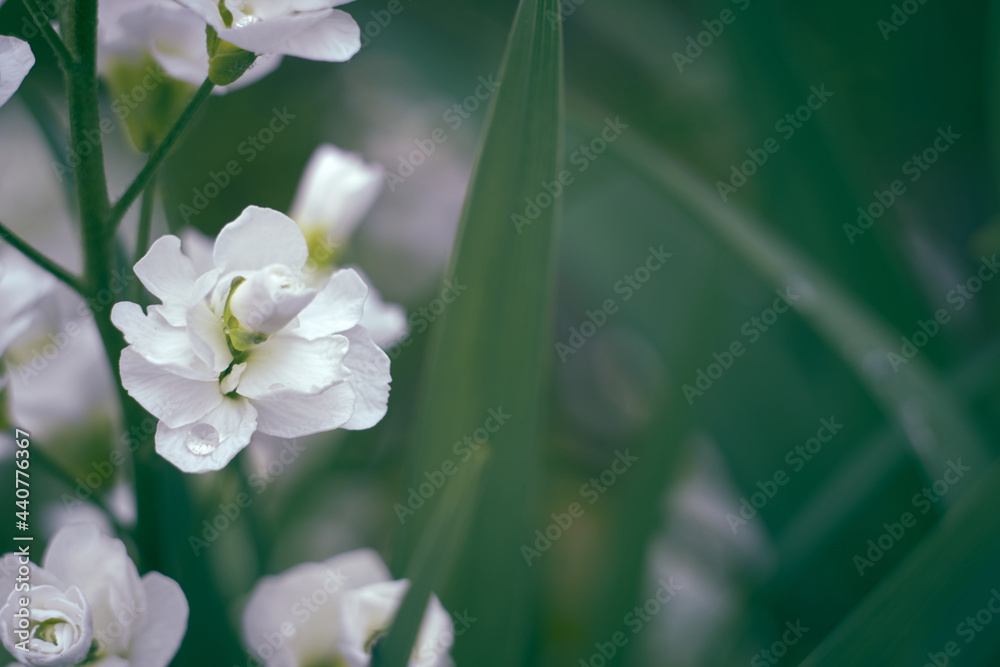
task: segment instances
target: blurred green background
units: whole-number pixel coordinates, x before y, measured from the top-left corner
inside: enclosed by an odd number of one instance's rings
[[[997,506],[996,493],[973,493],[979,480],[993,489],[1000,428],[1000,281],[989,282],[959,310],[949,296],[1000,249],[996,197],[1000,17],[995,3],[927,0],[890,31],[894,4],[863,2],[585,0],[565,3],[566,159],[576,181],[566,188],[559,244],[555,342],[564,343],[609,298],[618,306],[594,336],[562,363],[556,347],[544,411],[544,482],[535,523],[543,530],[627,449],[639,460],[525,571],[535,598],[523,612],[531,634],[522,665],[608,665],[705,666],[799,664],[931,535],[949,507],[960,516]],[[302,171],[315,146],[329,141],[397,171],[402,158],[440,126],[449,137],[405,182],[387,190],[352,241],[346,262],[362,266],[385,297],[415,314],[438,294],[485,116],[484,104],[455,127],[451,110],[498,70],[516,3],[403,0],[404,10],[387,25],[369,24],[369,42],[350,63],[332,65],[287,59],[279,71],[247,89],[212,99],[160,178],[165,202],[157,231],[192,225],[212,234],[250,203],[287,211]],[[387,419],[370,431],[321,437],[254,505],[256,517],[223,534],[208,553],[235,624],[244,596],[258,576],[366,544],[378,548],[399,575],[400,525],[392,506],[406,496],[413,471],[409,437],[419,413],[429,334],[416,328],[393,361],[393,389]],[[788,286],[813,298],[818,272],[890,333],[894,353],[942,308],[951,316],[910,364],[955,405],[982,458],[924,513],[913,497],[946,473],[921,461],[970,459],[958,436],[928,426],[927,412],[940,406],[914,399],[903,379],[892,405],[873,396],[872,385],[893,386],[884,354],[857,359],[846,335],[792,310],[764,328],[754,324]],[[955,636],[956,624],[985,605],[1000,577],[995,521],[949,534],[945,558],[897,582],[885,604],[901,613],[875,617],[870,636],[899,636],[892,664],[921,664]],[[715,233],[676,193],[686,185],[656,165],[670,155],[717,198],[717,186],[773,136],[779,147],[724,204],[791,248],[809,270],[783,283],[759,268],[757,246]],[[231,158],[244,169],[205,209],[186,221],[179,209]],[[989,665],[1000,662],[998,618],[948,664]],[[206,514],[238,492],[233,480],[223,474],[191,481]],[[581,172],[572,157],[602,131],[606,118],[619,118],[628,128]],[[239,146],[269,122],[276,107],[296,116],[252,162]],[[916,522],[860,575],[856,560],[908,510]],[[898,178],[906,189],[862,235],[844,231]],[[709,367],[737,341],[746,348],[701,397],[684,393]],[[813,85],[833,95],[788,137],[775,123],[808,102]],[[905,165],[933,145],[940,127],[959,136],[914,182]],[[620,283],[661,247],[673,256],[627,299]],[[644,604],[670,576],[681,590],[635,631],[633,607]],[[844,426],[811,460],[785,456],[814,436],[825,418]],[[731,517],[781,471],[786,481],[744,525]],[[32,83],[56,90],[56,70],[41,44],[33,45],[42,65]],[[344,7],[364,26],[386,5],[382,0],[359,0]],[[935,621],[907,629],[907,590]],[[211,648],[188,645],[175,664],[210,664]],[[11,2],[0,11],[0,29],[14,33],[24,10]],[[620,630],[629,640],[606,661],[600,652]],[[809,629],[784,649],[786,623]],[[950,594],[919,596],[930,577]],[[457,641],[461,644],[477,642],[476,623]],[[467,614],[488,617],[488,599]],[[838,664],[891,664],[875,658]]]

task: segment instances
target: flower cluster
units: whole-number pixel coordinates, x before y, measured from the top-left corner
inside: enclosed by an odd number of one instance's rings
[[[322,563],[301,564],[279,575],[262,579],[253,590],[243,614],[243,633],[248,649],[269,667],[304,667],[321,664],[367,667],[371,662],[373,646],[386,634],[408,588],[407,580],[392,581],[386,566],[374,551],[363,549],[339,555]],[[410,667],[447,667],[453,664],[448,652],[454,640],[453,621],[436,597],[431,597],[409,663]]]
[[[186,598],[176,582],[154,571],[140,578],[122,542],[104,535],[92,524],[75,524],[63,529],[52,538],[40,568],[23,555],[7,554],[0,561],[0,637],[5,648],[23,664],[54,667],[89,663],[120,667],[166,667],[178,649],[186,630],[189,609]]]
[[[121,355],[120,367],[124,388],[160,422],[156,432],[156,451],[187,473],[222,469],[248,442],[255,431],[287,439],[335,429],[369,429],[386,413],[390,379],[388,358],[360,324],[369,288],[354,270],[344,269],[308,286],[304,272],[309,253],[305,237],[289,217],[269,209],[250,207],[218,234],[212,254],[213,268],[201,273],[181,251],[181,240],[170,235],[158,239],[134,269],[139,280],[163,304],[150,306],[146,314],[137,303],[117,303],[111,318],[130,344]]]

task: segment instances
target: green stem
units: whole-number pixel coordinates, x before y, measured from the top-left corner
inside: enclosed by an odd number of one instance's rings
[[[111,234],[116,230],[127,211],[151,181],[169,153],[198,111],[211,94],[215,86],[210,80],[206,79],[182,113],[159,146],[152,152],[146,164],[112,209],[107,222],[107,228]]]
[[[85,269],[92,291],[97,292],[110,284],[114,242],[113,236],[105,232],[103,224],[110,206],[105,173],[96,63],[97,41],[97,0],[77,0],[69,8],[65,16],[63,30],[69,45],[76,55],[76,62],[67,73],[66,80],[69,99],[70,123],[70,152],[79,160],[74,172],[84,244]]]
[[[151,234],[152,221],[154,210],[155,200],[156,180],[154,176],[143,192],[141,204],[137,239],[135,251],[133,258],[133,264],[139,261],[148,251]]]
[[[52,26],[49,19],[36,0],[23,0],[24,4],[36,25],[41,31],[44,37],[54,51],[60,65],[64,72],[69,73],[75,64],[75,59],[62,39]]]
[[[2,223],[0,223],[0,238],[22,253],[30,260],[81,295],[86,298],[87,292],[82,280],[63,268],[34,248]]]

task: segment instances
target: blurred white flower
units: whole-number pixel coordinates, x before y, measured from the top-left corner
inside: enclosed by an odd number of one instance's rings
[[[7,553],[0,562],[0,598],[5,602],[0,614],[0,630],[5,648],[25,665],[75,665],[87,660],[97,664],[118,667],[166,667],[178,649],[185,633],[189,610],[185,596],[176,582],[154,571],[141,578],[121,541],[102,535],[97,526],[78,524],[65,527],[50,542],[41,567],[26,564],[23,556]],[[14,647],[26,637],[17,633],[21,628],[15,615],[21,607],[20,597],[30,597],[30,617],[27,636],[29,649],[27,653]],[[30,590],[23,591],[18,572],[21,565],[30,567]]]
[[[350,236],[371,208],[380,194],[384,178],[384,171],[381,166],[366,163],[360,155],[344,151],[331,144],[323,144],[316,149],[310,159],[297,189],[290,215],[299,225],[308,239],[324,239],[333,247],[346,243]]]
[[[253,53],[273,53],[320,61],[341,62],[348,60],[360,49],[360,28],[350,15],[334,8],[351,0],[211,0],[177,0],[183,5],[192,10],[217,32],[221,39]]]
[[[360,155],[344,151],[331,144],[323,144],[315,150],[299,183],[290,215],[299,225],[309,244],[311,265],[319,276],[329,273],[337,258],[338,250],[348,243],[351,235],[373,206],[383,188],[384,170],[380,165],[366,163]],[[361,323],[380,347],[387,348],[407,334],[408,328],[405,311],[397,304],[387,304],[362,271],[354,266],[369,288],[369,297]]]
[[[8,347],[30,327],[32,320],[32,307],[53,288],[55,280],[34,265],[26,258],[14,249],[0,248],[0,322],[4,323],[0,331],[0,358],[2,358]],[[0,365],[0,390],[6,385],[6,374]]]
[[[366,667],[371,663],[373,645],[387,633],[409,587],[407,580],[381,582],[349,591],[341,599],[340,629],[341,653],[350,667]],[[450,616],[445,610],[436,596],[431,597],[407,667],[444,667],[453,665],[449,652],[454,639],[453,623]]]
[[[147,315],[136,303],[117,303],[111,317],[130,345],[122,354],[120,365],[124,387],[145,408],[160,420],[156,434],[156,450],[184,472],[203,472],[221,469],[248,444],[254,431],[289,439],[344,427],[353,430],[370,428],[385,416],[390,388],[389,359],[359,324],[369,290],[354,270],[340,270],[313,288],[302,281],[309,250],[304,237],[291,218],[270,209],[250,207],[218,234],[213,251],[213,269],[200,273],[191,259],[180,252],[181,240],[171,235],[158,239],[134,268],[142,284],[163,303],[149,307]]]
[[[324,562],[299,565],[279,575],[262,579],[254,588],[243,614],[242,630],[245,644],[267,667],[305,667],[316,664],[345,664],[354,667],[370,665],[372,647],[387,631],[408,587],[407,581],[391,581],[391,575],[379,556],[373,550],[363,549],[339,555]],[[449,655],[454,636],[451,618],[436,597],[431,597],[409,665],[413,667],[444,667],[453,664]]]
[[[0,106],[6,103],[14,94],[34,64],[35,60],[29,45],[24,41],[14,37],[0,35]]]
[[[119,63],[142,67],[150,56],[171,78],[197,86],[201,85],[209,74],[209,56],[206,43],[205,21],[173,0],[148,0],[138,3],[133,0],[102,0],[99,6],[99,68],[103,76],[108,76]],[[236,82],[227,86],[217,86],[212,92],[219,94],[251,84],[277,69],[281,62],[281,55],[269,55],[258,59],[246,74]],[[155,80],[148,85],[157,85]]]

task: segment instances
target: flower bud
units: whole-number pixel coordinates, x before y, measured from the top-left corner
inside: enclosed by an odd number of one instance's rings
[[[32,586],[30,592],[12,591],[0,613],[0,630],[5,649],[26,665],[67,666],[84,662],[90,654],[93,642],[93,620],[90,606],[78,587],[72,585],[65,592],[52,585]],[[25,598],[31,602],[24,607],[19,603]]]
[[[290,323],[316,297],[316,290],[308,288],[297,274],[283,265],[273,265],[252,274],[233,289],[229,302],[230,312],[245,332],[267,336],[273,335]]]

